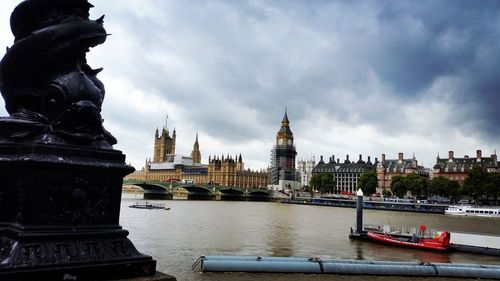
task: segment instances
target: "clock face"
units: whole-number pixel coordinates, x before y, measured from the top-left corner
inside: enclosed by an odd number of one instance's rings
[[[288,140],[288,145],[292,145],[292,140]]]
[[[279,139],[278,142],[279,145],[282,145],[283,143],[283,139]]]

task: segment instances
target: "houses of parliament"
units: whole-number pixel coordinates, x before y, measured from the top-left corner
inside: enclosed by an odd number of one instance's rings
[[[149,181],[178,181],[182,180],[199,184],[208,184],[246,188],[254,188],[267,186],[269,181],[269,174],[267,170],[255,171],[244,168],[244,163],[241,154],[232,156],[228,155],[214,156],[209,156],[208,160],[208,164],[201,164],[201,156],[200,147],[197,134],[194,142],[193,149],[190,156],[184,156],[180,154],[176,154],[176,132],[174,128],[171,135],[167,128],[162,128],[161,133],[156,129],[154,140],[153,159],[146,159],[144,168],[129,175],[125,178],[129,179]]]

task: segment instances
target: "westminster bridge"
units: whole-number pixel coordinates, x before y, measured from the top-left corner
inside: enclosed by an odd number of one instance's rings
[[[127,179],[123,181],[123,186],[130,185],[138,186],[144,190],[144,199],[176,199],[209,200],[237,200],[260,201],[273,201],[277,196],[273,190],[265,188],[244,188],[215,185],[200,185],[185,183],[179,183],[155,181],[151,181],[129,180]]]

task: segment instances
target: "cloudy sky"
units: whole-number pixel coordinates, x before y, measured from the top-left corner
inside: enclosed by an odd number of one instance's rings
[[[456,156],[473,155],[478,148],[487,156],[499,149],[500,125],[500,1],[434,1],[385,1],[261,1],[257,0],[237,1],[95,0],[91,15],[94,19],[105,13],[105,28],[112,34],[104,44],[92,49],[88,55],[89,64],[94,68],[105,67],[100,76],[107,90],[103,107],[104,125],[120,141],[115,147],[127,154],[127,160],[140,170],[146,157],[152,157],[154,130],[165,125],[165,117],[168,113],[168,129],[176,128],[178,138],[176,152],[187,155],[191,152],[196,132],[198,131],[202,161],[206,163],[209,155],[241,153],[246,166],[256,170],[269,166],[271,149],[286,106],[299,159],[322,155],[356,159],[359,155],[377,157],[384,153],[390,158],[397,158],[397,152],[403,152],[408,159],[414,152],[420,164],[433,167],[437,153],[446,158],[448,150],[454,150]],[[9,14],[19,1],[2,0],[0,4],[0,46],[10,46],[13,41],[9,26]],[[7,116],[2,100],[0,113]]]

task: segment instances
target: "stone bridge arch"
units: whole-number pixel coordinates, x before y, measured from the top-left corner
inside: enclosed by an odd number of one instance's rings
[[[219,189],[221,200],[245,200],[245,191],[241,189],[237,188],[229,187],[223,187]]]

